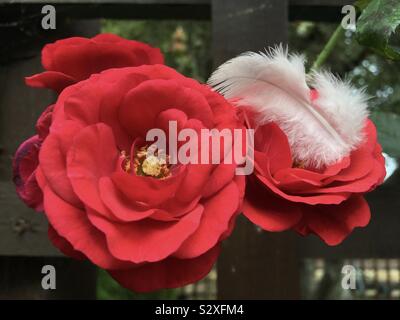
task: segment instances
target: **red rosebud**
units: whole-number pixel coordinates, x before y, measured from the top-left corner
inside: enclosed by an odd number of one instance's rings
[[[17,194],[26,204],[28,206],[38,211],[43,211],[43,196],[42,191],[38,186],[36,179],[36,169],[38,165],[38,159],[39,153],[42,143],[49,133],[54,105],[49,105],[39,118],[36,124],[36,129],[37,135],[34,136],[22,143],[16,152],[13,161],[13,180],[16,187]]]

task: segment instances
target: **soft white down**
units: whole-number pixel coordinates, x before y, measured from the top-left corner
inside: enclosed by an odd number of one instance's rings
[[[280,46],[263,53],[247,52],[223,64],[213,73],[208,82],[214,89],[222,94],[235,105],[239,107],[247,107],[256,111],[257,115],[256,123],[259,126],[272,121],[278,124],[288,137],[293,159],[297,164],[306,167],[321,168],[339,161],[357,147],[364,140],[363,130],[368,113],[367,97],[363,90],[356,89],[347,81],[343,81],[326,71],[313,73],[306,75],[303,56],[293,54],[289,55],[287,50]],[[311,87],[318,92],[318,98],[311,102]]]

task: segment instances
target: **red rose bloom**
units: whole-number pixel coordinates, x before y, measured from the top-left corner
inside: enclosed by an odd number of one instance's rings
[[[235,165],[223,164],[180,164],[168,166],[154,174],[141,160],[145,136],[150,129],[159,128],[168,133],[168,122],[177,121],[178,129],[191,128],[197,131],[202,128],[243,128],[233,108],[223,97],[195,81],[184,77],[168,67],[158,65],[108,70],[67,88],[62,92],[55,105],[50,132],[42,145],[36,177],[44,195],[44,210],[50,224],[49,235],[55,245],[66,254],[73,257],[85,257],[111,274],[123,286],[138,291],[146,291],[181,286],[198,280],[207,274],[218,256],[220,242],[230,234],[236,216],[240,209],[244,191],[244,176],[235,176]]]
[[[132,66],[159,64],[164,64],[163,56],[158,48],[154,48],[144,43],[132,40],[127,40],[112,34],[100,34],[92,38],[73,37],[56,41],[45,46],[42,51],[42,65],[46,71],[26,78],[26,82],[29,86],[43,88],[48,88],[60,92],[66,87],[82,80],[87,79],[91,75],[112,68],[118,68]]]
[[[78,37],[68,38],[46,45],[42,51],[42,65],[48,71],[26,78],[26,83],[32,87],[48,88],[60,92],[66,87],[80,81],[88,78],[93,74],[111,68],[138,66],[146,64],[163,64],[163,57],[159,49],[153,48],[146,44],[137,41],[127,40],[111,34],[101,34],[90,39]],[[18,148],[13,161],[13,178],[18,195],[28,206],[38,211],[43,210],[42,193],[36,182],[35,172],[38,160],[38,153],[42,143],[47,135],[52,116],[52,108],[47,108],[40,118],[36,128],[38,134],[28,139]]]
[[[370,209],[362,194],[372,190],[383,181],[385,174],[384,160],[381,148],[377,141],[376,130],[372,122],[368,120],[365,129],[365,142],[340,162],[319,171],[295,167],[292,158],[287,137],[275,123],[266,124],[255,131],[255,171],[248,181],[245,202],[243,211],[246,217],[262,228],[269,231],[281,231],[292,228],[303,235],[314,233],[330,245],[338,245],[356,227],[362,227],[367,225],[370,219]]]
[[[342,81],[330,72],[314,70],[307,76],[304,55],[290,54],[282,45],[260,53],[249,52],[232,59],[219,67],[208,80],[210,84],[238,107],[248,127],[255,130],[254,145],[254,172],[248,179],[244,209],[244,214],[253,222],[267,231],[280,231],[292,229],[303,235],[316,234],[329,245],[337,245],[356,227],[366,226],[370,219],[370,211],[363,195],[382,183],[385,176],[385,164],[381,148],[377,141],[376,130],[372,122],[368,118],[368,99],[362,90],[357,90],[347,81]]]

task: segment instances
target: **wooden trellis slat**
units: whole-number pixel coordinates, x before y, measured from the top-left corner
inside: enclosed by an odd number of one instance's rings
[[[214,0],[111,0],[113,1],[107,0],[55,0],[0,0],[0,4],[8,4],[21,3],[28,4],[37,3],[41,4],[62,3],[70,3],[77,4],[104,3],[111,3],[117,5],[126,3],[131,4],[145,4],[149,5],[162,4],[183,4],[187,5],[206,4],[210,5]],[[349,4],[349,0],[287,0],[286,3],[290,5],[305,6],[340,6],[344,5]],[[235,0],[231,1],[236,4]],[[268,3],[268,0],[263,2]]]
[[[0,0],[0,7],[3,12],[8,12],[3,18],[21,14],[21,5],[26,10],[24,14],[29,16],[29,12],[40,12],[40,8],[45,4],[55,4],[58,14],[68,16],[69,18],[90,19],[98,18],[131,19],[190,19],[209,20],[211,17],[211,0],[117,0],[113,1],[105,0],[87,0],[83,1],[75,0],[52,0],[48,1],[42,0]],[[289,8],[288,15],[289,20],[329,21],[334,22],[340,20],[340,7],[350,3],[346,0],[291,0],[286,2]]]
[[[7,299],[47,299],[72,299],[76,300],[83,299],[95,299],[96,293],[97,270],[88,262],[86,262],[58,257],[0,257],[0,300]],[[46,265],[53,265],[56,271],[56,290],[43,290],[41,285],[42,277],[42,267]]]
[[[0,84],[2,89],[0,93],[0,299],[68,299],[77,298],[94,299],[96,292],[96,268],[88,262],[77,261],[72,259],[63,258],[61,253],[52,246],[47,236],[47,223],[43,214],[35,212],[27,207],[19,200],[11,179],[11,159],[16,149],[20,143],[33,134],[36,120],[47,105],[54,102],[56,96],[49,91],[29,88],[24,83],[24,77],[39,72],[42,68],[40,64],[40,49],[46,37],[36,38],[37,46],[14,46],[19,39],[13,37],[14,34],[2,29],[0,24],[1,37],[3,44],[0,49],[3,55],[5,47],[14,49],[6,51],[13,58],[6,63],[0,63]],[[76,21],[73,26],[60,23],[56,32],[49,32],[47,40],[75,35],[92,36],[99,32],[99,25],[95,21],[91,22]],[[41,270],[44,265],[51,265],[56,268],[57,280],[57,290],[43,290],[41,285],[42,275]],[[1,6],[0,13],[4,14]]]
[[[269,234],[265,232],[257,232],[256,227],[243,218],[238,220],[233,236],[224,243],[221,256],[218,263],[218,297],[222,299],[300,298],[299,287],[299,260],[297,256],[296,243],[292,234]],[[229,0],[215,0],[212,7],[213,39],[213,54],[215,66],[245,51],[251,50],[256,51],[262,50],[266,46],[288,41],[288,9],[286,1],[278,0],[267,1],[261,0],[246,0],[238,2],[233,2]]]
[[[63,256],[60,252],[54,248],[47,238],[47,223],[43,214],[37,213],[26,207],[18,198],[15,192],[14,187],[11,182],[0,182],[0,254],[7,256]]]

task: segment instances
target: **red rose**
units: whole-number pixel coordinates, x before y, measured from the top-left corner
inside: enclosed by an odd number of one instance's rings
[[[100,34],[90,39],[79,37],[73,37],[57,41],[44,47],[42,51],[42,65],[47,71],[26,78],[26,83],[32,87],[47,88],[60,92],[67,86],[88,78],[93,74],[112,68],[116,68],[164,63],[163,57],[159,49],[137,41],[127,40],[112,34]]]
[[[42,198],[42,193],[37,184],[35,175],[38,162],[38,153],[40,148],[41,142],[37,135],[35,135],[22,143],[19,147],[13,160],[13,179],[17,193],[21,199],[28,206],[38,211],[43,211]]]
[[[85,257],[108,272],[125,287],[138,291],[146,291],[181,286],[198,280],[207,274],[218,256],[220,242],[230,234],[236,215],[240,209],[244,191],[244,176],[235,176],[235,165],[224,164],[214,165],[196,164],[163,166],[161,171],[153,172],[142,162],[141,153],[145,147],[142,142],[149,129],[159,128],[168,133],[168,123],[172,120],[177,122],[179,131],[187,127],[196,130],[203,128],[243,128],[233,108],[223,97],[195,81],[184,77],[166,66],[159,65],[109,70],[67,88],[61,94],[55,106],[49,134],[42,145],[36,177],[44,195],[44,210],[50,224],[49,235],[55,245],[68,256]]]
[[[26,205],[38,211],[43,211],[43,197],[41,189],[38,187],[36,179],[36,170],[38,163],[38,156],[43,140],[47,137],[52,115],[54,105],[49,105],[39,118],[36,125],[36,135],[28,139],[19,146],[13,160],[13,181],[16,187],[17,195],[24,201]]]
[[[342,242],[355,227],[362,227],[367,225],[370,219],[370,211],[363,194],[372,190],[383,181],[385,174],[384,160],[381,148],[377,141],[376,130],[372,122],[368,120],[365,129],[365,142],[348,156],[341,161],[320,171],[310,170],[294,166],[287,137],[276,124],[270,123],[258,128],[255,133],[255,171],[248,181],[245,202],[243,211],[247,218],[262,228],[269,231],[281,231],[292,228],[303,235],[314,233],[330,245],[336,245]]]
[[[138,66],[145,64],[154,64],[163,63],[163,57],[159,50],[137,41],[127,40],[111,34],[100,34],[91,39],[76,37],[64,39],[51,44],[46,45],[42,51],[42,65],[48,71],[26,78],[26,82],[29,86],[50,88],[60,93],[66,87],[80,81],[88,78],[93,74],[111,68]],[[47,134],[51,121],[51,108],[45,110],[38,122],[36,129],[38,134],[24,142],[18,149],[15,155],[13,163],[13,178],[18,195],[28,206],[38,211],[42,210],[42,193],[36,182],[35,173],[38,159],[37,158],[41,145]]]
[[[306,75],[305,59],[303,55],[291,54],[281,45],[264,52],[257,53],[251,52],[243,54],[221,65],[208,80],[210,84],[238,107],[248,127],[255,129],[254,146],[254,172],[248,180],[244,213],[251,221],[268,231],[280,231],[292,229],[303,235],[314,233],[330,245],[339,244],[354,228],[367,225],[370,218],[369,207],[362,195],[372,190],[383,181],[385,174],[385,164],[381,148],[377,141],[376,130],[372,122],[368,118],[368,98],[362,90],[358,90],[347,81],[342,81],[330,72],[314,70]]]

